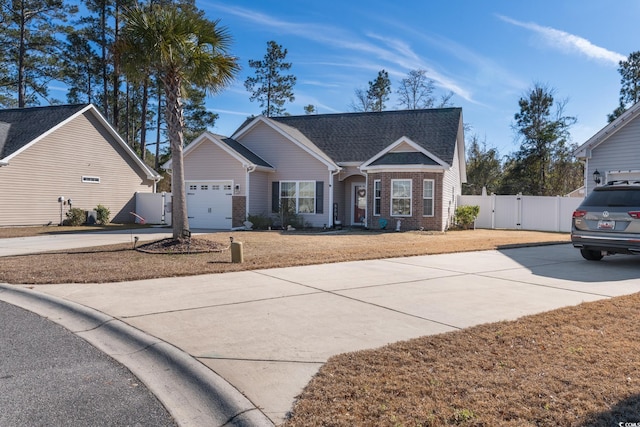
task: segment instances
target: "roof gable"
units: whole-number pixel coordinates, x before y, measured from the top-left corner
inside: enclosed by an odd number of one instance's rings
[[[402,137],[362,164],[361,169],[369,169],[373,167],[396,166],[416,166],[433,168],[434,167],[441,170],[449,169],[450,165],[406,137]]]
[[[260,167],[270,169],[274,167],[259,156],[237,141],[231,138],[216,134],[206,131],[185,147],[183,154],[185,158],[193,152],[199,146],[206,141],[210,142],[217,145],[230,155],[242,163],[249,167]],[[170,159],[162,166],[166,169],[170,169],[172,164],[172,159]]]
[[[338,169],[333,159],[329,156],[302,132],[298,128],[277,121],[272,118],[263,116],[259,116],[245,121],[232,136],[233,139],[240,140],[252,130],[261,125],[268,126],[282,136],[328,166],[332,170]]]
[[[574,151],[574,157],[581,159],[591,158],[591,151],[598,146],[606,141],[629,123],[640,117],[640,101],[628,109],[621,115],[603,128],[581,145]]]
[[[0,110],[0,160],[10,158],[26,146],[89,105],[85,104],[77,104],[75,105],[60,105],[44,107],[21,108]]]
[[[382,152],[393,143],[404,137],[450,166],[453,162],[460,124],[462,117],[460,108],[442,108],[440,109],[412,110],[314,115],[276,117],[269,120],[289,126],[297,130],[336,163],[364,162]]]
[[[133,160],[140,169],[146,174],[147,178],[157,181],[161,179],[160,175],[145,164],[92,104],[76,104],[74,105],[61,105],[0,110],[0,166],[8,164],[11,159],[49,134],[61,127],[74,118],[86,112],[93,114],[100,123]]]

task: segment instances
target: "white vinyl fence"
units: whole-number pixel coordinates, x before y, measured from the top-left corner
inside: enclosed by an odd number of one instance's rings
[[[136,223],[141,223],[143,218],[145,224],[162,224],[171,225],[171,207],[172,193],[142,193],[138,192],[135,193],[136,217]]]
[[[517,229],[541,231],[570,232],[571,228],[572,213],[584,199],[577,197],[555,197],[508,195],[497,195],[477,196],[463,195],[458,197],[458,206],[475,205],[480,206],[480,212],[475,224],[476,228],[501,229]]]

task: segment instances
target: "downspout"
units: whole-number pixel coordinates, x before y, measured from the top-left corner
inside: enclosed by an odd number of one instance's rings
[[[365,187],[366,191],[365,206],[365,229],[369,228],[369,222],[370,218],[369,211],[369,206],[368,202],[369,198],[369,192],[368,181],[369,177],[367,172],[361,169],[361,172],[364,173],[365,177]],[[370,225],[373,226],[373,224]]]
[[[329,205],[328,209],[329,219],[328,223],[330,228],[334,228],[333,204],[334,206],[334,176],[340,173],[341,169],[337,168],[334,172],[330,172],[329,179]]]
[[[245,191],[245,220],[247,220],[249,214],[250,200],[250,174],[256,170],[257,166],[256,165],[252,165],[246,168]]]

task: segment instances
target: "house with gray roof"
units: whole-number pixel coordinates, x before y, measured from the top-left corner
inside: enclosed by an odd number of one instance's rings
[[[0,110],[0,189],[0,226],[58,224],[64,219],[69,208],[74,207],[89,211],[100,204],[110,209],[112,222],[134,222],[135,192],[153,192],[160,175],[144,164],[92,104],[82,104],[10,109]]]
[[[451,225],[462,183],[466,182],[465,151],[462,112],[460,108],[435,109],[272,117],[260,116],[246,120],[230,138],[206,132],[184,149],[184,164],[188,211],[190,227],[226,229],[241,226],[249,215],[276,216],[283,206],[287,206],[303,219],[304,223],[316,227],[353,226],[408,230],[422,229],[443,231]],[[164,168],[172,168],[170,160]]]

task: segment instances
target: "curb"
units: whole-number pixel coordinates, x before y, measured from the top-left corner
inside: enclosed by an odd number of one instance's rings
[[[55,322],[82,338],[129,369],[138,379],[142,381],[167,409],[179,426],[203,426],[274,427],[273,423],[253,404],[228,382],[191,356],[174,346],[147,334],[119,320],[91,308],[24,288],[0,283],[0,300],[25,309]]]

